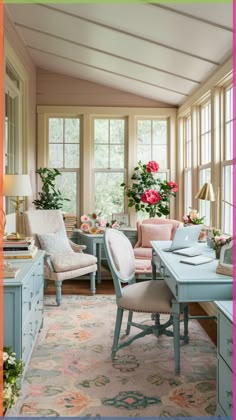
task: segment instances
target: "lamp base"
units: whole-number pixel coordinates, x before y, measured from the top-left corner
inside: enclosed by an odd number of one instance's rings
[[[16,240],[25,239],[25,236],[21,236],[18,232],[14,232],[14,233],[7,234],[6,237],[7,240],[14,240],[12,241]]]

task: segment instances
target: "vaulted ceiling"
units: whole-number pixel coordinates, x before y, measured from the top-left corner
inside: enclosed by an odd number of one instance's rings
[[[106,3],[86,4],[21,4],[6,4],[5,8],[17,31],[37,67],[51,71],[98,83],[176,106],[180,105],[213,73],[232,55],[232,3],[162,3],[110,4]]]

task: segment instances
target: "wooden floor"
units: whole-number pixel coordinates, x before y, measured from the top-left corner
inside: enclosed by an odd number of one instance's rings
[[[76,280],[67,280],[63,282],[62,287],[62,294],[71,294],[90,295],[89,284],[89,280],[83,280],[80,279]],[[199,321],[202,326],[208,335],[215,344],[217,343],[217,329],[216,320],[201,320]],[[107,294],[109,295],[114,294],[114,289],[112,281],[107,274],[106,274],[102,276],[103,280],[100,285],[97,285],[96,294]],[[206,315],[205,311],[202,308],[198,303],[189,303],[189,309],[190,315]],[[46,289],[45,290],[45,294],[51,295],[55,295],[55,289],[54,282],[49,281]]]

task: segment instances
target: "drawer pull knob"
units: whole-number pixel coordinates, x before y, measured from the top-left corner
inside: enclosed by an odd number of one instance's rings
[[[231,397],[232,397],[232,391],[226,391],[226,394],[228,398]]]
[[[227,340],[227,344],[233,344],[233,342],[232,338],[228,338]]]
[[[227,355],[230,357],[232,357],[232,350],[227,350]]]

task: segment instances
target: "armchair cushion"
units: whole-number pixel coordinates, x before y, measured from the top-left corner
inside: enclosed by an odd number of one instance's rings
[[[96,264],[97,260],[97,258],[92,255],[81,253],[76,253],[71,250],[72,251],[68,252],[59,253],[51,255],[51,262],[54,268],[55,272],[59,273],[60,272],[65,272],[83,268],[86,267]]]
[[[171,235],[172,225],[170,224],[163,224],[157,225],[151,224],[153,225],[147,224],[142,224],[141,227],[142,247],[149,248],[151,247],[150,241],[159,240],[169,240],[171,239]]]
[[[51,233],[37,234],[38,239],[40,243],[40,247],[44,250],[49,254],[64,253],[73,252],[68,240],[68,239],[64,230],[58,230],[57,232]]]

